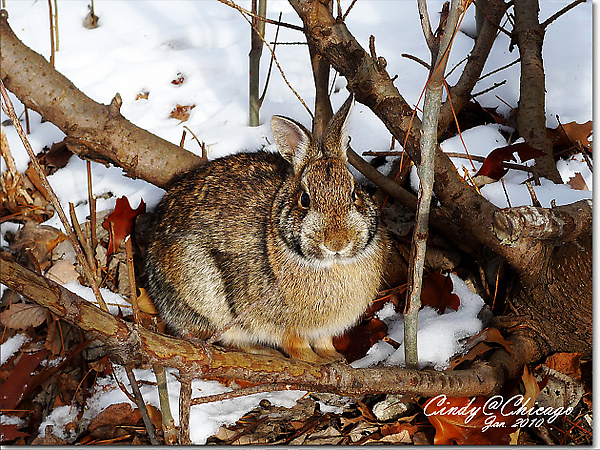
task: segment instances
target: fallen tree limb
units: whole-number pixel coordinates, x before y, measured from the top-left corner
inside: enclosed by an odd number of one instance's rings
[[[337,363],[321,366],[282,357],[249,354],[233,351],[224,351],[217,347],[205,345],[197,346],[185,340],[158,334],[113,316],[74,294],[58,284],[11,261],[3,259],[0,269],[1,282],[26,298],[46,308],[57,316],[89,333],[109,346],[115,362],[124,365],[145,362],[176,368],[185,374],[193,374],[204,379],[240,379],[259,384],[277,384],[282,389],[293,389],[336,393],[340,395],[353,396],[378,393],[398,393],[429,397],[443,393],[450,397],[461,397],[497,393],[507,379],[517,376],[523,363],[539,357],[540,353],[532,340],[514,337],[510,355],[504,350],[499,350],[493,358],[495,364],[479,363],[472,369],[443,372],[431,370],[408,370],[392,367],[378,367],[362,369],[355,369],[348,365]]]
[[[523,237],[529,237],[541,240],[547,240],[556,245],[574,241],[582,234],[592,229],[592,209],[590,200],[582,200],[575,203],[549,209],[530,206],[524,206],[498,211],[494,216],[494,230],[497,236],[505,243],[509,245],[518,241]]]
[[[6,87],[13,93],[29,108],[37,112],[61,129],[67,136],[66,143],[69,149],[83,158],[94,160],[106,164],[110,163],[122,168],[130,178],[141,178],[160,187],[167,187],[174,176],[201,163],[201,158],[149,132],[134,125],[123,117],[119,111],[122,102],[118,93],[109,106],[95,102],[80,91],[65,77],[57,71],[44,57],[25,46],[14,33],[8,23],[8,13],[3,9],[0,14],[0,38],[2,42],[2,50],[0,54],[0,75]]]

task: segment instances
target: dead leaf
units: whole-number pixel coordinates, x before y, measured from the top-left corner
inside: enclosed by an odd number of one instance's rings
[[[180,72],[178,72],[175,79],[171,81],[171,84],[175,85],[179,85],[183,83],[185,80],[185,79],[184,75]]]
[[[22,353],[17,363],[7,379],[0,385],[0,408],[4,410],[9,410],[16,409],[22,399],[24,394],[29,388],[36,369],[41,362],[48,357],[49,351],[45,349],[35,353]]]
[[[465,354],[458,356],[450,361],[449,367],[451,371],[457,366],[464,362],[468,361],[472,361],[476,358],[481,356],[488,351],[494,349],[483,342],[479,342]]]
[[[573,146],[579,144],[585,147],[590,147],[591,143],[588,138],[589,138],[593,130],[593,122],[591,121],[581,124],[574,121],[559,126],[553,129],[547,128],[547,135],[551,140],[555,149],[559,151]]]
[[[581,173],[577,172],[573,177],[571,177],[567,183],[570,186],[574,189],[579,190],[588,190],[589,192],[589,188],[586,183],[581,174]]]
[[[524,365],[524,371],[522,377],[522,381],[524,385],[525,389],[523,396],[523,404],[528,405],[534,405],[537,398],[540,392],[540,387],[537,381],[533,375],[529,370],[527,365]]]
[[[155,307],[153,302],[149,296],[144,288],[138,288],[140,294],[137,298],[138,308],[139,306],[140,311],[152,315],[159,315]]]
[[[348,363],[350,363],[365,356],[370,347],[387,335],[387,325],[376,317],[372,317],[361,324],[351,329],[344,334],[333,339],[333,344],[337,351],[344,355]]]
[[[36,304],[21,303],[12,304],[12,305],[0,314],[0,322],[8,328],[15,329],[26,329],[30,327],[36,327],[42,324],[46,319],[46,309]]]
[[[110,426],[115,427],[125,425],[134,425],[141,419],[141,415],[138,409],[133,407],[127,403],[120,403],[116,404],[112,404],[93,418],[88,426],[88,431],[91,432],[101,427]]]
[[[514,155],[515,151],[519,156],[522,163],[531,159],[545,155],[545,152],[535,149],[525,142],[520,143],[514,144],[495,149],[486,157],[482,166],[476,174],[475,176],[485,176],[493,179],[497,181],[505,175],[508,171],[503,164],[506,161],[516,161]]]
[[[576,380],[582,380],[581,363],[581,353],[556,353],[547,358],[545,364],[548,367],[564,374]]]
[[[60,260],[55,262],[51,268],[44,274],[49,279],[54,281],[62,285],[66,284],[70,282],[78,279],[79,275],[73,264],[68,261],[64,260]]]
[[[133,211],[127,197],[124,196],[117,199],[114,211],[106,217],[102,225],[104,229],[108,230],[110,235],[108,253],[110,255],[116,251],[126,236],[133,235],[134,226],[136,217],[146,211],[146,204],[142,199],[137,209]]]
[[[425,414],[436,431],[433,445],[507,445],[510,441],[510,433],[515,429],[511,427],[519,416],[508,414],[514,410],[510,404],[504,405],[503,414],[496,410],[490,410],[489,406],[485,408],[488,399],[484,397],[466,398],[467,397],[448,398],[444,396],[438,396],[426,401],[423,406]],[[491,421],[490,416],[498,426],[489,426]],[[492,416],[490,412],[497,412]]]
[[[30,436],[30,434],[17,429],[24,427],[24,425],[12,424],[8,424],[2,423],[2,429],[0,435],[0,443],[6,443],[22,437]]]
[[[177,104],[175,108],[170,113],[169,117],[179,120],[180,122],[184,122],[188,120],[190,115],[190,111],[196,106],[194,104],[190,105],[183,105]]]
[[[456,311],[460,308],[460,299],[457,294],[452,293],[453,285],[451,278],[443,275],[437,272],[433,272],[423,277],[423,285],[421,295],[421,300],[422,306],[430,306],[438,310],[441,314],[445,314],[446,308],[450,308]]]
[[[489,328],[485,331],[486,335],[485,342],[490,342],[495,343],[501,345],[508,353],[512,354],[511,348],[512,344],[504,338],[498,329],[494,328]]]

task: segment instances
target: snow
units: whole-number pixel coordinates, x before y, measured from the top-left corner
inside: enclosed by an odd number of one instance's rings
[[[420,368],[431,366],[438,370],[447,369],[450,358],[463,350],[460,340],[478,333],[482,328],[482,322],[476,317],[484,305],[483,298],[471,292],[462,280],[454,274],[449,274],[453,284],[453,292],[460,297],[460,305],[457,311],[449,310],[443,314],[428,305],[419,310],[418,321],[417,342]],[[364,368],[380,363],[387,365],[404,365],[404,323],[401,314],[395,312],[391,303],[387,303],[376,315],[388,326],[388,336],[400,345],[397,350],[390,344],[382,340],[372,346],[365,357],[350,364],[356,368]]]
[[[261,127],[247,127],[247,59],[250,35],[247,23],[238,12],[216,1],[98,1],[94,4],[100,27],[89,31],[81,25],[88,11],[89,0],[58,1],[60,49],[56,56],[56,68],[93,100],[108,104],[118,91],[123,99],[122,114],[133,123],[179,145],[185,125],[205,143],[210,159],[235,152],[260,149],[275,150],[268,120],[274,113],[291,117],[310,127],[310,117],[274,66],[271,81],[261,112]],[[543,56],[546,70],[546,105],[548,126],[575,121],[582,123],[592,119],[591,1],[586,2],[551,24],[547,29]],[[401,54],[407,53],[428,61],[429,55],[422,36],[416,2],[357,1],[345,22],[364,48],[368,48],[369,36],[374,33],[377,53],[386,58],[389,75],[399,75],[396,84],[410,105],[416,105],[425,82],[428,70]],[[452,355],[462,350],[460,340],[481,330],[481,323],[476,316],[483,303],[457,276],[449,275],[461,300],[460,309],[441,315],[430,307],[420,312],[418,342],[421,364],[444,369]],[[192,407],[191,416],[192,443],[201,444],[223,424],[232,424],[266,397],[276,405],[290,406],[305,393],[287,391],[254,395]],[[143,198],[151,211],[165,192],[143,181],[125,178],[121,169],[91,163],[94,195],[113,193],[110,199],[98,199],[97,211],[114,209],[116,197],[126,195],[134,209]],[[33,0],[7,1],[10,25],[25,44],[49,58],[48,3]],[[81,222],[88,213],[86,163],[75,157],[49,179],[66,210],[72,201]],[[289,82],[309,106],[314,104],[314,89],[306,45],[279,45],[276,54]],[[353,148],[358,151],[389,149],[391,138],[385,127],[367,107],[356,103],[350,121]],[[476,98],[481,104],[506,115],[519,101],[519,64],[480,80],[474,93],[507,79],[505,84]],[[500,207],[531,204],[531,198],[523,182],[528,174],[511,169],[504,179],[504,188],[499,181],[482,187],[481,194]],[[462,132],[469,154],[487,156],[493,149],[507,145],[499,125],[486,125]],[[113,403],[130,402],[110,377],[97,380],[95,393],[85,406],[84,419],[88,420]],[[558,205],[592,197],[591,191],[579,191],[544,180],[533,189],[543,206]],[[28,137],[36,153],[63,139],[65,134],[30,110],[31,133]],[[354,363],[355,368],[377,363],[403,364],[403,345],[397,351],[381,341],[361,360]],[[500,32],[484,70],[485,74],[518,58],[518,50],[509,51],[509,37]],[[461,32],[456,36],[448,67],[453,68],[472,47],[472,39],[466,34],[474,29],[473,12],[466,14]],[[71,437],[65,427],[77,409],[57,407],[39,428],[42,434],[49,423],[57,436]],[[592,174],[580,156],[557,163],[564,181],[580,172],[591,190]],[[268,16],[275,19],[282,11],[282,21],[300,25],[300,20],[286,0],[268,0]],[[389,305],[378,314],[389,326],[392,339],[403,343],[402,319]],[[29,160],[12,126],[5,129],[18,170],[24,171]],[[196,380],[193,384],[194,396],[209,395],[230,390],[218,383]],[[177,423],[179,385],[175,370],[168,370],[170,402]],[[344,78],[337,78],[331,101],[337,109],[347,97]],[[195,105],[186,123],[169,118],[169,113],[178,105]],[[102,291],[113,315],[129,304],[118,295]],[[569,2],[544,0],[540,5],[542,21]],[[440,144],[445,152],[465,153],[462,142],[456,136]],[[282,27],[279,42],[303,41],[302,34]],[[155,386],[141,385],[145,401],[159,407]],[[93,302],[91,290],[72,282],[65,287]],[[435,27],[442,1],[427,2]],[[201,149],[188,132],[184,147],[199,155]],[[460,172],[463,167],[475,174],[467,159],[452,158]],[[137,379],[156,381],[151,371],[135,370]],[[261,80],[266,79],[268,52],[265,48],[261,66]],[[18,341],[8,341],[2,345],[2,357],[10,346],[19,347]],[[274,41],[275,27],[267,25],[267,42]],[[453,84],[460,74],[461,66],[448,77]],[[11,95],[18,115],[24,110],[21,104]],[[176,86],[170,82],[182,74],[185,82]],[[46,223],[63,229],[56,216]],[[2,233],[16,228],[14,224],[3,223]],[[250,0],[239,1],[239,5],[249,9]],[[116,376],[128,385],[123,372]],[[144,91],[149,98],[135,100]],[[351,1],[342,0],[344,11]]]
[[[266,399],[276,406],[291,407],[307,392],[299,391],[284,391],[280,392],[262,393],[230,399],[215,403],[209,403],[192,406],[190,416],[190,440],[197,445],[202,445],[206,443],[207,438],[215,434],[221,425],[232,425],[247,412],[257,407],[262,399]],[[125,403],[135,406],[115,383],[112,377],[105,377],[97,380],[94,393],[88,401],[82,418],[83,422],[90,421],[103,410],[112,404]],[[180,384],[177,379],[178,371],[174,369],[166,369],[170,408],[176,426],[179,426],[179,394]],[[192,399],[231,391],[231,388],[226,387],[215,381],[193,380],[192,385]],[[140,387],[145,403],[160,408],[158,393],[156,386],[145,383],[140,383]],[[136,380],[156,383],[156,378],[152,370],[133,369]],[[115,375],[130,391],[130,384],[123,368],[115,366]]]
[[[5,342],[0,345],[0,365],[2,365],[6,362],[17,352],[18,352],[23,345],[31,339],[26,334],[18,334],[9,338]]]

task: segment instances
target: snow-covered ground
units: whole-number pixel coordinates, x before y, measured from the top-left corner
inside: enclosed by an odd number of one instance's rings
[[[207,145],[209,159],[235,152],[274,148],[268,119],[274,114],[287,115],[309,126],[311,118],[275,68],[261,112],[261,127],[247,127],[249,26],[240,13],[214,0],[184,1],[95,1],[95,12],[100,18],[99,27],[90,31],[81,25],[88,11],[88,0],[58,0],[60,49],[56,55],[56,68],[95,101],[108,104],[118,91],[123,99],[122,114],[132,122],[178,145],[185,125]],[[548,26],[545,38],[546,104],[548,127],[575,121],[582,123],[592,119],[592,6],[589,0]],[[358,0],[347,18],[348,27],[366,49],[370,34],[375,35],[377,54],[386,57],[388,73],[398,76],[396,84],[411,106],[417,102],[428,72],[422,66],[400,55],[405,52],[427,61],[430,57],[422,36],[416,1]],[[420,316],[419,351],[424,362],[442,368],[460,348],[459,340],[482,329],[476,316],[484,301],[472,294],[456,276],[452,275],[455,292],[461,297],[461,307],[442,316],[430,308]],[[285,392],[254,395],[192,408],[192,443],[201,444],[223,424],[232,424],[265,397],[277,405],[292,405],[303,392]],[[93,189],[97,197],[110,191],[114,197],[98,201],[98,211],[114,208],[116,197],[127,195],[134,209],[142,198],[152,210],[165,192],[141,180],[126,179],[120,169],[92,163]],[[10,25],[24,43],[48,58],[50,53],[47,2],[33,0],[6,1]],[[88,213],[85,162],[75,157],[49,180],[66,208],[73,201],[81,222]],[[309,106],[314,103],[314,89],[306,45],[278,45],[277,57],[289,82]],[[353,148],[359,151],[389,149],[390,134],[369,109],[356,103],[350,122]],[[519,64],[484,79],[473,89],[476,93],[506,79],[505,84],[477,99],[485,107],[495,107],[504,115],[517,104],[519,89]],[[483,156],[507,144],[497,124],[464,130],[463,137],[470,154]],[[592,196],[591,191],[579,191],[543,180],[542,185],[533,187],[543,206],[568,203]],[[86,406],[85,420],[112,403],[129,402],[110,378],[104,380]],[[38,152],[65,137],[61,131],[31,111],[31,145]],[[475,23],[471,7],[455,41],[448,67],[452,68],[468,54],[473,42],[468,35]],[[504,179],[511,206],[531,204],[531,197],[523,183],[526,174],[511,170]],[[518,58],[518,50],[509,51],[509,38],[501,32],[484,70],[485,74]],[[376,345],[366,358],[353,364],[358,367],[387,359],[387,363],[403,363],[401,355],[382,343]],[[579,171],[591,190],[593,177],[580,157],[558,164],[564,180]],[[280,11],[284,22],[300,24],[300,20],[285,0],[268,0],[268,17],[276,19]],[[19,170],[26,170],[28,158],[12,126],[4,129]],[[500,207],[508,206],[505,191],[499,182],[485,186],[481,193]],[[54,423],[54,433],[60,436],[72,411],[57,408],[41,427]],[[402,342],[402,318],[386,308],[379,315]],[[227,391],[216,382],[197,381],[193,386],[195,397]],[[545,0],[541,2],[541,21],[546,19],[569,2]],[[168,117],[175,105],[195,105],[186,123]],[[332,103],[337,109],[348,96],[343,78],[337,78]],[[176,424],[179,385],[171,370],[169,374],[169,388]],[[302,33],[284,28],[279,32],[279,43],[304,41]],[[457,137],[442,143],[443,150],[464,153],[463,143]],[[15,351],[26,342],[15,338],[1,346],[2,355]],[[145,385],[142,391],[147,402],[159,407],[156,391]],[[428,6],[435,28],[442,1],[431,1]],[[260,73],[264,81],[268,65],[268,52],[265,48]],[[184,148],[200,154],[199,144],[187,138]],[[275,27],[267,24],[267,42],[274,40]],[[138,378],[154,380],[151,372],[136,371]],[[448,77],[450,85],[458,79],[460,67]],[[93,299],[85,288],[77,287],[79,295]],[[46,224],[63,228],[56,217]],[[170,83],[181,75],[185,78],[181,85]],[[453,159],[458,167],[467,166],[465,160]],[[12,96],[18,114],[24,108]],[[140,93],[147,93],[147,99],[136,99]],[[238,2],[249,9],[250,0]],[[352,2],[342,0],[343,9]]]

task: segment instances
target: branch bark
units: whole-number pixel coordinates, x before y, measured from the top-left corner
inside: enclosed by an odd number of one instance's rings
[[[553,155],[553,145],[546,131],[545,96],[545,76],[542,55],[542,48],[545,30],[538,20],[539,8],[538,0],[514,0],[515,20],[513,36],[518,46],[521,62],[520,91],[519,107],[517,117],[517,124],[519,133],[527,142],[530,146],[546,153],[546,155],[536,159],[536,168],[539,176],[545,177],[558,184],[562,184],[562,180],[556,166]]]
[[[8,13],[3,9],[0,15],[0,38],[2,42],[2,51],[0,55],[0,75],[6,87],[12,92],[28,107],[36,111],[60,128],[67,136],[66,143],[70,150],[82,157],[107,164],[113,164],[123,169],[130,178],[141,178],[160,187],[167,187],[175,175],[202,163],[199,157],[134,125],[123,117],[119,111],[121,103],[118,93],[109,106],[95,102],[80,91],[65,77],[54,69],[46,59],[23,44],[8,25]]]
[[[489,395],[498,391],[508,378],[518,377],[520,366],[525,362],[538,358],[541,354],[534,341],[525,336],[514,336],[510,355],[504,350],[499,350],[492,359],[492,363],[480,363],[471,369],[447,372],[427,371],[418,371],[387,367],[356,369],[344,364],[337,363],[321,366],[282,357],[249,354],[232,351],[224,351],[216,347],[205,345],[196,346],[185,340],[157,334],[113,316],[55,283],[13,262],[3,259],[0,268],[0,279],[2,283],[32,301],[46,308],[57,316],[89,333],[109,346],[116,362],[123,365],[145,362],[175,368],[184,374],[196,374],[204,379],[240,379],[259,384],[275,383],[286,389],[293,388],[303,390],[330,392],[348,396],[381,393],[400,393],[424,396],[433,396],[443,392],[450,397],[482,395]]]

